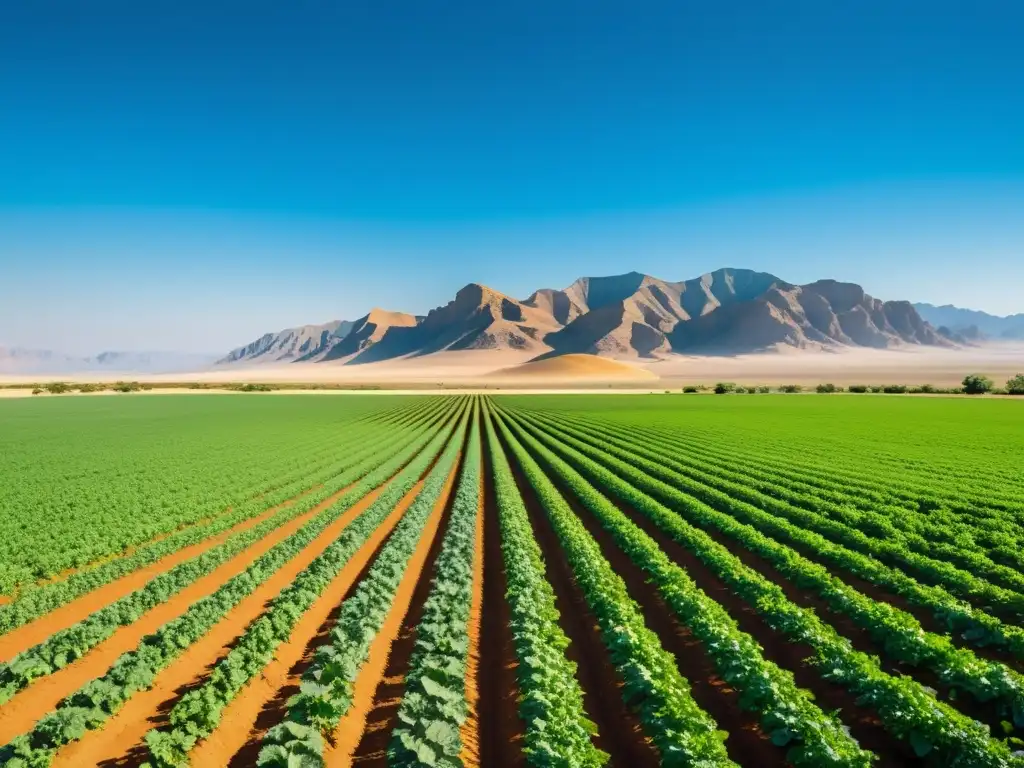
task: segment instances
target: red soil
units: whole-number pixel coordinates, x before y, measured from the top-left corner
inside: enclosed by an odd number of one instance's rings
[[[252,680],[222,713],[222,722],[226,724],[197,746],[190,755],[193,766],[214,765],[227,766],[237,759],[240,752],[248,748],[254,761],[260,743],[267,729],[258,725],[261,713],[280,696],[281,691],[298,685],[301,672],[296,673],[305,657],[310,656],[311,641],[318,636],[338,606],[349,594],[422,487],[420,482],[403,498],[384,522],[342,569],[324,592],[298,622],[288,641],[277,648],[273,660],[258,677]]]
[[[623,701],[623,682],[614,666],[600,633],[600,628],[581,589],[576,582],[565,552],[540,502],[502,435],[506,453],[510,457],[514,476],[530,517],[536,539],[541,548],[549,580],[555,591],[561,627],[571,642],[565,655],[577,665],[577,678],[581,683],[587,716],[596,723],[598,732],[594,738],[594,745],[611,755],[611,764],[642,768],[660,766],[659,754],[641,727],[638,719]]]
[[[330,506],[352,486],[335,494],[309,511],[281,526],[207,575],[197,580],[129,625],[118,628],[112,635],[81,658],[60,670],[36,681],[13,698],[0,711],[0,743],[5,743],[15,736],[31,729],[35,722],[56,707],[59,702],[112,665],[120,655],[137,647],[142,638],[184,613],[192,603],[212,593],[231,578],[247,569],[252,562],[296,531],[312,518]],[[105,606],[95,604],[94,611]]]
[[[517,676],[518,660],[511,631],[511,612],[506,598],[507,582],[501,545],[501,529],[493,479],[493,462],[489,449],[484,451],[483,492],[483,602],[479,646],[480,662],[477,682],[481,704],[478,713],[478,764],[490,768],[519,768],[525,764],[522,750],[524,727],[518,711],[519,687]]]
[[[185,690],[201,684],[217,661],[228,653],[236,640],[249,624],[260,616],[269,602],[336,539],[350,522],[369,506],[382,490],[382,485],[354,505],[323,531],[318,537],[224,616],[205,636],[185,650],[179,658],[157,676],[153,688],[138,693],[101,729],[87,733],[83,738],[60,751],[53,762],[54,766],[134,764],[144,759],[144,751],[139,747],[149,729],[165,725],[167,712]]]
[[[398,639],[435,539],[457,471],[453,468],[443,492],[426,522],[422,536],[409,562],[404,576],[396,593],[391,611],[371,645],[368,657],[355,683],[352,705],[334,733],[324,753],[324,760],[327,766],[351,766],[375,704],[378,687],[387,683],[385,675],[393,645]]]
[[[473,593],[468,625],[469,649],[465,682],[466,699],[469,711],[467,719],[460,730],[462,749],[460,753],[460,759],[467,768],[477,768],[481,765],[479,737],[479,722],[480,690],[478,678],[480,665],[480,643],[482,627],[482,614],[484,591],[484,555],[485,551],[484,530],[484,515],[485,511],[483,479],[481,476],[475,537]]]
[[[248,519],[225,531],[170,554],[159,560],[98,588],[0,637],[0,661],[8,661],[19,653],[45,640],[58,631],[72,626],[98,610],[145,586],[152,578],[166,572],[181,563],[200,555],[223,542],[233,535],[256,526],[283,509],[290,506],[313,490],[310,489],[254,517]]]

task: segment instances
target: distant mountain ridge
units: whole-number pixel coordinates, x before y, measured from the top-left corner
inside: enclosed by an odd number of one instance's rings
[[[961,308],[951,305],[936,306],[928,303],[915,303],[913,306],[923,319],[938,328],[944,328],[955,334],[968,338],[1013,339],[1024,339],[1024,313],[1005,316],[998,316],[981,311]]]
[[[422,317],[377,309],[358,320],[297,327],[265,335],[223,357],[217,364],[272,362],[333,362],[355,364],[426,355],[447,350],[509,349],[529,353],[538,358],[584,353],[614,358],[656,358],[675,353],[696,354],[736,354],[792,347],[824,350],[845,347],[889,348],[910,345],[954,347],[957,343],[927,322],[910,302],[876,300],[855,284],[826,279],[804,285],[791,284],[769,273],[743,269],[724,268],[688,280],[672,282],[637,272],[614,276],[580,278],[565,289],[540,289],[521,301],[474,282],[464,286],[449,303]]]
[[[216,357],[212,355],[157,351],[106,351],[93,356],[75,356],[49,350],[28,349],[19,347],[0,347],[0,373],[19,375],[55,375],[92,372],[109,372],[113,374],[173,373],[191,371],[208,367],[215,362]]]

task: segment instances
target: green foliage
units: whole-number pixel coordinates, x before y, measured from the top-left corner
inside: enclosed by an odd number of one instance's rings
[[[825,394],[839,392],[843,391],[842,389],[831,383],[818,384],[815,391],[820,394]]]
[[[803,391],[803,387],[800,385],[791,384],[789,385],[784,385],[780,386],[778,391],[782,393],[799,393]]]
[[[888,394],[904,394],[908,392],[908,387],[905,385],[890,384],[883,387],[883,393]]]
[[[1007,394],[1014,395],[1024,395],[1024,374],[1017,374],[1016,376],[1008,380],[1006,384],[1006,388]]]
[[[850,385],[848,388],[848,392],[853,393],[865,393],[869,391],[868,385]]]
[[[143,388],[139,382],[128,382],[118,381],[110,388],[114,391],[122,393],[127,393],[141,391]]]
[[[692,385],[688,385],[683,387],[683,393],[695,393],[699,392],[699,387]]]
[[[979,374],[970,374],[963,379],[963,388],[965,393],[969,395],[976,395],[988,393],[994,388],[994,383],[989,377]]]
[[[886,580],[885,573],[899,574],[876,561],[885,558],[882,550],[872,550],[874,558],[863,558],[807,529],[814,522],[838,534],[846,529],[825,517],[819,518],[761,495],[751,505],[739,500],[752,491],[709,475],[705,469],[681,475],[679,459],[690,458],[677,439],[652,447],[649,433],[639,436],[635,422],[625,430],[602,427],[584,443],[556,424],[549,410],[545,415],[543,431],[557,430],[550,444],[590,480],[639,511],[698,558],[777,630],[817,651],[808,662],[817,667],[825,677],[849,688],[862,702],[869,701],[888,730],[920,751],[925,748],[945,765],[1009,765],[1011,760],[1006,744],[990,738],[988,730],[936,698],[911,679],[885,675],[874,658],[854,651],[847,641],[811,612],[789,603],[780,588],[741,563],[730,550],[740,545],[767,559],[802,590],[816,584],[833,609],[845,613],[870,632],[894,659],[927,666],[957,690],[968,691],[982,702],[995,702],[1024,727],[1021,676],[1002,663],[982,660],[952,645],[946,637],[924,634],[914,618],[844,587],[827,569],[800,558],[791,547],[796,545],[831,564],[914,600],[911,590],[921,597],[939,594],[935,587],[923,587],[905,576]],[[955,631],[963,631],[965,619],[979,620],[980,613],[947,598],[940,612]],[[987,588],[984,582],[965,573],[955,575],[966,590]],[[902,542],[884,549],[892,557],[915,563]],[[931,562],[930,580],[942,572],[951,580],[954,570],[939,562]],[[712,529],[733,540],[728,547],[715,541],[705,531]],[[974,631],[963,635],[985,645],[994,639]],[[596,424],[575,423],[572,432],[593,431]],[[1008,637],[1020,631],[1003,625]],[[847,536],[843,544],[865,539]],[[915,401],[930,408],[935,401]]]
[[[444,435],[433,452],[403,470],[403,482],[390,483],[367,512],[358,519],[369,519],[364,538],[369,536],[407,492],[411,490],[443,444],[447,443],[441,458],[430,472],[422,489],[403,515],[367,574],[360,582],[354,593],[344,602],[328,643],[319,648],[309,669],[303,674],[299,692],[288,701],[287,721],[314,728],[324,735],[331,734],[351,706],[355,681],[368,656],[374,639],[386,620],[410,559],[420,540],[424,527],[451,472],[460,449],[468,418],[467,410],[453,440]],[[278,747],[287,746],[278,741],[280,731],[265,735],[259,761],[259,766],[287,766]]]
[[[720,382],[715,384],[714,389],[714,393],[719,395],[734,392],[736,389],[736,384],[729,382]]]
[[[52,382],[45,385],[45,390],[50,394],[63,394],[72,391],[72,387],[70,384],[63,382]]]

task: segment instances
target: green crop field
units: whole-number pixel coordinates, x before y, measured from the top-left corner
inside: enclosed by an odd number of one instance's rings
[[[1024,402],[1003,399],[856,395],[554,395],[450,396],[194,394],[0,400],[0,766],[306,766],[758,766],[1024,766]]]

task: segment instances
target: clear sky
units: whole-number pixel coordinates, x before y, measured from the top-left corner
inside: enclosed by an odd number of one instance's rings
[[[219,352],[286,325],[357,317],[375,305],[421,313],[448,300],[462,284],[475,280],[520,297],[541,286],[563,287],[578,276],[641,271],[679,280],[725,265],[767,270],[795,283],[829,276],[859,282],[877,297],[951,303],[1003,314],[1024,310],[1024,7],[1017,0],[844,2],[525,0],[515,2],[86,0],[0,2],[0,343],[89,354],[104,349],[164,349]]]

